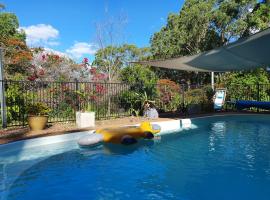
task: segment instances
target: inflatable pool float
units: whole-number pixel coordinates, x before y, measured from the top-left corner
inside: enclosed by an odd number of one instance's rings
[[[125,145],[136,143],[138,139],[151,139],[155,136],[153,135],[160,132],[160,128],[158,125],[154,124],[153,125],[149,122],[144,122],[139,126],[132,126],[113,128],[97,129],[93,134],[83,137],[78,140],[78,144],[81,146],[92,146],[98,144],[102,142],[110,143],[127,144]]]

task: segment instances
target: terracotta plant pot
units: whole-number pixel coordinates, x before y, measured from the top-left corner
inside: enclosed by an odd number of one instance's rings
[[[48,120],[48,116],[28,116],[28,124],[31,130],[35,131],[42,130],[46,127]]]

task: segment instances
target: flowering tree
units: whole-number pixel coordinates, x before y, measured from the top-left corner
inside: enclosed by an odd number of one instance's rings
[[[86,57],[81,64],[76,64],[73,60],[66,56],[44,50],[38,50],[34,54],[31,65],[30,70],[30,75],[27,79],[31,81],[37,80],[50,81],[74,81],[75,79],[79,80],[86,81],[89,76],[89,69],[88,60]]]
[[[32,59],[32,53],[28,47],[26,46],[25,42],[18,39],[12,38],[5,40],[5,49],[4,53],[5,69],[5,77],[8,79],[13,77],[15,73],[25,74],[29,71],[29,67],[28,67]]]

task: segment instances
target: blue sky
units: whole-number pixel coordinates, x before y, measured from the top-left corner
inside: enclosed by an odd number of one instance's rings
[[[155,32],[160,30],[161,27],[166,24],[166,18],[170,12],[176,12],[178,13],[183,4],[184,0],[47,0],[43,1],[33,0],[1,0],[6,6],[6,11],[15,13],[18,17],[20,22],[20,26],[26,31],[28,37],[27,41],[30,46],[43,46],[72,55],[77,61],[83,57],[89,57],[93,60],[93,55],[98,46],[96,38],[96,32],[95,23],[102,24],[112,17],[116,18],[120,16],[124,17],[126,22],[119,41],[135,44],[140,47],[148,46],[151,35]]]

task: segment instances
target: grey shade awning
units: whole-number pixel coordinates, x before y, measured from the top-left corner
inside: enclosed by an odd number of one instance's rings
[[[233,43],[205,52],[196,55],[162,60],[144,61],[134,62],[136,63],[158,67],[180,70],[191,71],[211,72],[209,71],[218,72],[226,71],[245,70],[254,69],[254,68],[270,66],[270,28],[267,29],[246,38],[240,39]]]

